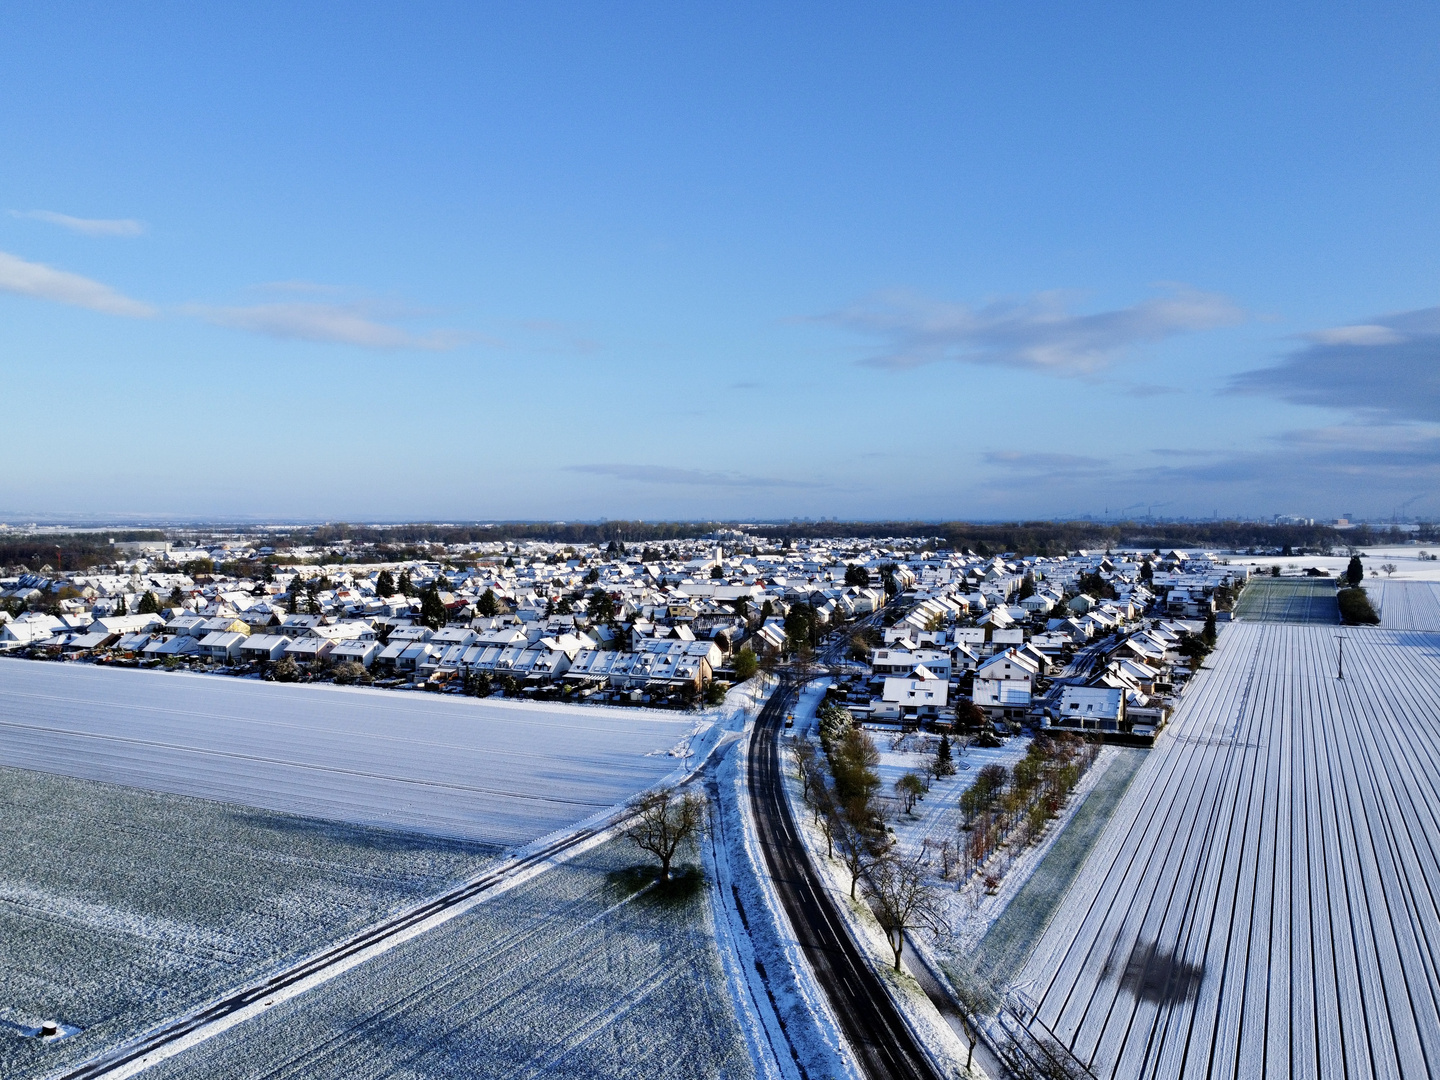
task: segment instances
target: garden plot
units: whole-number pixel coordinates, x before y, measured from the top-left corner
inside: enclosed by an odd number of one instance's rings
[[[1038,1017],[1100,1077],[1419,1077],[1440,1069],[1440,636],[1345,627],[1345,679],[1336,679],[1336,626],[1232,625],[1137,775],[1022,975],[1023,990],[1038,1004]]]
[[[520,845],[611,807],[679,769],[686,749],[707,747],[718,725],[692,715],[646,710],[511,702],[365,689],[284,685],[250,680],[14,660],[0,663],[0,761],[16,766],[364,824],[403,828],[503,845]]]
[[[622,883],[639,853],[617,840],[571,860],[303,996],[280,1004],[251,1021],[157,1065],[146,1074],[159,1078],[253,1076],[322,1078],[513,1077],[557,1076],[591,1078],[751,1077],[754,1072],[714,943],[712,918],[704,887],[687,899],[662,901],[649,892],[631,893]]]
[[[1332,579],[1256,577],[1244,587],[1235,610],[1235,619],[1252,622],[1279,622],[1339,624],[1340,618],[1335,586]]]
[[[1366,583],[1365,588],[1376,610],[1381,615],[1381,625],[1389,629],[1440,632],[1440,583],[1373,580]]]
[[[0,768],[0,1077],[49,1076],[263,972],[269,971],[480,872],[496,852],[480,845],[347,825],[23,770]],[[81,1028],[80,1035],[46,1046],[22,1033],[48,1020]]]

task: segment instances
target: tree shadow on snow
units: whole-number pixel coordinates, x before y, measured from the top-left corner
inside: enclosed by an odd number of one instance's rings
[[[361,825],[327,819],[311,818],[281,813],[235,810],[228,815],[230,819],[247,828],[377,851],[396,853],[437,852],[469,856],[497,854],[501,849],[484,843],[403,830]]]
[[[670,881],[659,882],[659,867],[652,863],[637,864],[610,872],[607,876],[608,885],[624,897],[642,893],[638,901],[665,907],[682,906],[693,901],[705,884],[705,873],[700,867],[688,864],[673,866]]]

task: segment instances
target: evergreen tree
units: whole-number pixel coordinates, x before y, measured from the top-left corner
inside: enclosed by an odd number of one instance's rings
[[[422,603],[420,617],[423,624],[433,629],[438,629],[444,626],[447,620],[447,613],[439,593],[438,584],[431,584],[421,594]]]
[[[488,587],[477,601],[476,608],[477,614],[483,617],[492,618],[499,614],[499,603],[492,589]]]
[[[864,566],[856,565],[847,566],[844,577],[844,582],[847,587],[853,587],[864,588],[869,586],[870,582],[869,572]]]
[[[146,591],[142,597],[137,607],[137,613],[142,614],[158,614],[160,610],[160,605],[158,599],[153,591]]]
[[[414,596],[416,591],[411,579],[408,569],[402,570],[398,582],[398,591],[407,597]]]
[[[1349,561],[1345,575],[1347,581],[1352,587],[1357,586],[1364,580],[1364,568],[1359,555],[1353,555]]]
[[[178,585],[173,588],[168,600],[169,607],[183,607],[184,599],[183,593]]]
[[[377,577],[376,586],[376,594],[381,597],[387,598],[395,594],[396,588],[394,578],[388,569],[382,569]]]
[[[747,643],[736,655],[732,664],[737,682],[743,682],[754,676],[758,668],[758,660],[752,648]]]
[[[588,610],[593,623],[610,623],[614,621],[615,615],[614,603],[609,594],[598,587],[591,596]]]
[[[941,739],[936,752],[934,772],[937,777],[954,775],[957,771],[954,763],[952,749],[947,733],[942,732]]]
[[[296,614],[300,612],[300,595],[303,589],[303,583],[297,573],[290,585],[287,609],[289,614]]]
[[[119,598],[115,609],[113,613],[116,616],[124,616],[128,614],[124,595],[122,594]]]
[[[1035,581],[1032,573],[1028,572],[1024,576],[1018,593],[1017,602],[1029,598],[1035,594]]]
[[[1213,648],[1215,644],[1217,634],[1215,613],[1211,612],[1206,615],[1202,637],[1205,643],[1208,647]]]

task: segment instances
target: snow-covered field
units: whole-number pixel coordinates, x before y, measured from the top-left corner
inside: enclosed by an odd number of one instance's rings
[[[1367,582],[1365,587],[1374,607],[1381,617],[1381,625],[1389,629],[1440,632],[1440,582],[1382,580]]]
[[[1235,623],[1222,633],[1219,647],[1189,688],[1181,708],[1144,763],[1022,975],[1022,982],[1046,1023],[1101,1077],[1407,1077],[1432,1075],[1440,1064],[1440,672],[1440,636],[1384,629],[1345,628],[1345,679],[1336,679],[1336,627]]]
[[[721,725],[719,712],[698,715],[647,710],[505,701],[351,688],[285,685],[201,675],[108,669],[89,665],[0,660],[0,763],[355,823],[395,827],[504,845],[521,845],[623,801],[637,791],[683,771],[685,749],[707,751]]]
[[[18,769],[0,768],[0,1076],[11,1078],[51,1075],[220,993],[478,873],[496,853],[480,845],[341,824]],[[47,1020],[82,1029],[79,1035],[47,1046],[23,1034]]]
[[[1370,547],[1359,549],[1367,572],[1367,582],[1371,570],[1379,571],[1382,564],[1393,563],[1396,567],[1395,580],[1429,581],[1440,582],[1440,561],[1422,560],[1418,553],[1425,551],[1431,554],[1440,554],[1440,544],[1428,545],[1421,543],[1416,546],[1407,545]],[[1321,556],[1242,556],[1222,556],[1229,564],[1254,566],[1265,572],[1278,564],[1287,575],[1302,573],[1305,568],[1316,567],[1329,571],[1332,579],[1345,571],[1349,562],[1349,555]]]
[[[146,1074],[157,1078],[279,1076],[365,1080],[384,1077],[562,1077],[599,1078],[752,1077],[752,1065],[715,946],[712,916],[704,888],[688,901],[658,903],[649,893],[631,894],[617,886],[614,875],[639,859],[635,848],[616,840],[573,859],[344,975],[156,1066]]]

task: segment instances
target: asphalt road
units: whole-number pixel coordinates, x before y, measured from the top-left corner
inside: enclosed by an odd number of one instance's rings
[[[767,868],[806,957],[826,993],[848,1041],[868,1076],[875,1078],[938,1078],[901,1018],[888,993],[850,937],[840,915],[818,881],[796,830],[783,786],[779,745],[785,714],[797,687],[786,678],[771,696],[756,722],[747,765],[752,804]]]

